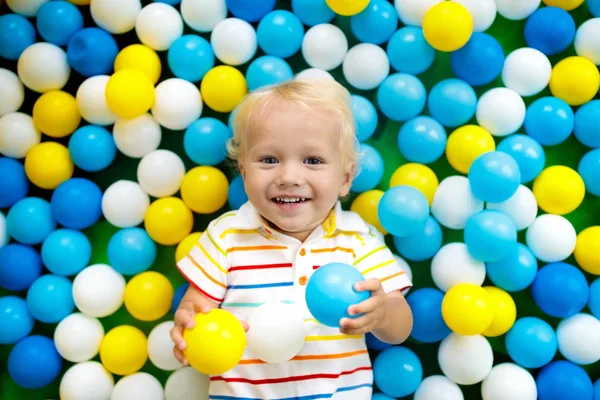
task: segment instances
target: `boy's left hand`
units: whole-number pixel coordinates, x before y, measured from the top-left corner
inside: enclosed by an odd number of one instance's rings
[[[360,282],[355,283],[355,290],[359,292],[366,291],[370,291],[371,295],[368,299],[358,304],[353,305],[348,308],[348,314],[352,316],[362,314],[360,317],[352,318],[342,318],[340,322],[341,333],[348,335],[360,335],[371,331],[377,328],[383,320],[385,316],[388,299],[379,280],[375,278]]]

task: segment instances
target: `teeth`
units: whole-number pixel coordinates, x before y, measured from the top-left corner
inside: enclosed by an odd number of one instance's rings
[[[275,199],[279,202],[289,203],[293,203],[301,201],[305,201],[305,198],[277,198]]]

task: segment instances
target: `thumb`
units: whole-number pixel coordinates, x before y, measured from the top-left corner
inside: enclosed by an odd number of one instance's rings
[[[245,321],[240,321],[242,325],[245,332],[248,332],[249,328],[249,326],[247,322]]]

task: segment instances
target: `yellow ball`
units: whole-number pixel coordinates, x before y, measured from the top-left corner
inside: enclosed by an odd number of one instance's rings
[[[494,151],[496,147],[495,142],[491,134],[486,130],[476,125],[465,125],[455,130],[448,138],[446,149],[446,155],[449,162],[454,169],[462,173],[467,174],[473,161],[481,155],[487,152]]]
[[[594,275],[600,275],[600,226],[593,226],[587,228],[580,232],[577,238],[576,246],[574,252],[575,259],[582,269]]]
[[[473,20],[468,10],[461,4],[451,1],[443,1],[435,5],[428,9],[424,16],[422,26],[424,37],[431,46],[438,50],[448,52],[457,50],[464,46],[468,41],[473,31]]]
[[[55,138],[60,138],[72,134],[77,128],[81,122],[81,118],[75,97],[68,93],[63,91],[56,90],[42,94],[35,103],[33,109],[33,119],[36,126],[42,133]]]
[[[549,85],[551,91],[554,96],[563,100],[570,105],[575,106],[584,104],[594,98],[600,86],[600,73],[594,63],[586,58],[578,56],[571,56],[560,61],[553,67]]]
[[[580,6],[584,1],[585,0],[543,0],[544,4],[548,6],[552,6],[561,8],[567,11],[573,10],[574,9]]]
[[[158,243],[164,245],[174,245],[178,243],[191,232],[193,225],[193,216],[192,212],[184,203],[181,199],[174,197],[166,197],[158,199],[151,204],[146,213],[144,219],[145,228],[149,236]]]
[[[477,335],[485,331],[492,323],[494,315],[494,311],[492,303],[488,294],[483,288],[477,285],[469,283],[464,283],[451,287],[446,294],[442,302],[442,315],[445,322],[450,329],[456,333],[466,336]]]
[[[128,375],[134,373],[142,368],[146,362],[148,357],[147,348],[147,338],[141,330],[133,326],[127,325],[121,325],[110,330],[104,337],[101,343],[99,352],[101,361],[105,368],[112,373],[119,375]]]
[[[490,326],[482,333],[484,336],[493,337],[499,336],[505,334],[514,325],[516,318],[516,306],[512,297],[505,291],[496,287],[488,286],[483,288],[489,296],[491,306],[493,310],[493,320]]]
[[[184,177],[181,187],[181,196],[186,205],[194,211],[201,214],[209,214],[217,211],[224,206],[227,201],[228,195],[229,183],[224,173],[215,167],[209,166],[199,166],[188,171]]]
[[[152,49],[142,44],[132,44],[122,49],[117,56],[114,63],[114,71],[116,72],[125,69],[135,69],[144,72],[151,80],[153,84],[157,83],[161,75],[162,67],[160,59],[157,53]]]
[[[200,88],[203,101],[212,109],[219,112],[230,112],[238,105],[247,92],[247,85],[245,77],[240,71],[233,67],[225,65],[214,67],[214,68],[207,72],[202,81]]]
[[[204,232],[195,232],[185,237],[177,246],[175,253],[175,261],[176,263],[183,259],[189,253],[199,240],[203,233]]]
[[[326,0],[327,5],[336,13],[340,15],[347,16],[351,16],[359,13],[363,11],[369,4],[369,0]]]
[[[438,178],[432,169],[425,165],[414,163],[409,163],[399,167],[392,176],[390,182],[390,187],[402,185],[411,186],[415,188],[425,195],[430,205],[431,205],[435,193],[439,184]]]
[[[568,167],[559,165],[555,165],[547,168],[540,173],[533,183],[533,193],[540,208],[548,213],[562,215],[567,214],[575,210],[583,201],[585,194],[585,188],[584,181],[576,171]]]
[[[384,235],[388,233],[381,224],[378,215],[378,206],[381,199],[384,194],[384,192],[380,190],[370,190],[360,194],[356,197],[351,205],[350,210],[358,214],[368,223],[372,225]]]
[[[154,321],[164,316],[170,309],[174,293],[173,287],[168,279],[163,275],[154,271],[147,271],[136,275],[126,285],[124,296],[124,303],[126,308],[133,317],[142,321]]]
[[[113,74],[110,78],[106,86],[105,96],[108,107],[116,114],[122,117],[129,118],[136,118],[148,112],[154,103],[155,98],[154,87],[152,82],[144,72],[136,69],[123,69]]]
[[[74,169],[74,165],[70,157],[69,151],[64,145],[54,142],[43,142],[35,146],[27,153],[24,165],[26,174],[29,180],[38,187],[45,189],[54,189],[62,183],[72,177]]]
[[[196,327],[184,331],[183,338],[186,342],[187,346],[183,353],[185,357],[193,368],[207,375],[219,375],[229,370],[237,365],[243,355],[246,345],[246,336],[241,323],[234,315],[227,311],[220,309],[214,309],[206,314],[199,313],[195,317]]]

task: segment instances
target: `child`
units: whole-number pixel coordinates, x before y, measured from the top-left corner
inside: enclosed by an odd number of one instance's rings
[[[290,361],[278,364],[261,363],[247,348],[240,364],[221,376],[211,376],[210,399],[238,399],[325,398],[363,400],[371,399],[373,374],[363,334],[370,332],[383,341],[398,344],[407,339],[412,327],[412,313],[401,292],[412,285],[373,228],[365,223],[358,214],[342,210],[339,199],[349,194],[356,166],[357,148],[350,94],[336,81],[292,81],[253,92],[238,107],[234,123],[234,136],[228,145],[231,158],[237,161],[249,200],[239,210],[229,212],[211,222],[194,249],[177,266],[191,284],[175,315],[175,326],[171,332],[176,358],[187,365],[182,353],[186,345],[182,337],[183,330],[194,326],[193,317],[196,312],[207,312],[216,307],[228,310],[241,320],[246,330],[253,329],[244,322],[262,302],[277,300],[295,304],[305,319],[307,338],[301,352]],[[354,288],[359,291],[371,291],[371,298],[349,308],[349,315],[364,314],[360,317],[342,319],[339,330],[315,322],[306,306],[305,287],[314,269],[331,262],[340,262],[355,266],[366,278]]]

